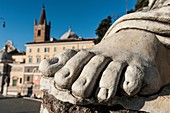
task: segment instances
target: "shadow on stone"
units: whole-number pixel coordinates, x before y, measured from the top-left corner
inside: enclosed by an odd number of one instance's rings
[[[121,106],[120,105],[112,106],[106,106],[90,105],[85,105],[83,106],[75,105],[57,100],[53,95],[47,94],[45,96],[44,94],[43,103],[43,107],[48,109],[49,113],[145,113],[147,112],[139,111],[134,111],[125,109]]]

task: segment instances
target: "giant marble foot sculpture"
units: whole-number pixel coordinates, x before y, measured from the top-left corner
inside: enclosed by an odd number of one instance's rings
[[[42,82],[42,89],[46,90],[56,98],[64,102],[69,102],[73,104],[79,104],[83,105],[88,104],[101,104],[110,105],[119,104],[120,101],[124,107],[126,102],[122,101],[124,99],[128,100],[132,97],[140,97],[154,94],[160,91],[162,87],[170,83],[170,38],[170,15],[169,11],[170,9],[170,0],[150,0],[149,7],[144,9],[143,11],[133,13],[122,17],[115,22],[109,29],[103,39],[100,43],[89,50],[83,50],[79,51],[71,50],[67,50],[58,55],[53,58],[43,60],[40,64],[39,69],[42,73],[43,77]],[[132,100],[136,100],[134,101],[137,102],[145,99],[141,98],[137,100],[133,98],[134,99],[130,99],[131,105],[134,105]]]
[[[107,38],[90,50],[80,50],[82,51],[67,50],[51,59],[47,59],[42,61],[39,68],[43,75],[47,77],[53,77],[51,84],[51,88],[50,92],[60,100],[67,101],[75,104],[84,100],[92,99],[96,102],[101,104],[109,102],[114,100],[114,97],[121,95],[129,96],[140,95],[149,95],[158,92],[160,88],[170,83],[170,78],[169,71],[170,67],[169,52],[168,48],[163,45],[157,38],[154,34],[145,31],[133,30],[125,30],[112,35],[116,38]]]

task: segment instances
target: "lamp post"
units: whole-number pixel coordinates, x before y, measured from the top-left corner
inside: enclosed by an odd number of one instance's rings
[[[6,24],[5,23],[5,19],[2,17],[0,17],[0,20],[2,20],[2,26],[4,29]]]
[[[128,0],[126,0],[126,15],[128,11]]]

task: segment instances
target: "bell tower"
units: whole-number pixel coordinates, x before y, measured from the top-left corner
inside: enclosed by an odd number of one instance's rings
[[[43,42],[51,40],[50,39],[50,31],[51,25],[50,21],[47,25],[46,13],[45,12],[45,8],[43,5],[42,9],[39,22],[38,24],[36,19],[34,22],[34,42]]]

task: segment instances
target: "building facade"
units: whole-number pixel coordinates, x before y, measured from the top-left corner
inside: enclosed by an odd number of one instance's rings
[[[1,72],[0,77],[0,90],[2,94],[7,95],[8,92],[11,92],[11,90],[18,89],[18,88],[14,86],[20,86],[22,85],[23,75],[24,65],[23,65],[25,62],[25,53],[21,52],[20,52],[13,46],[11,41],[7,41],[7,42],[4,47],[0,50],[0,74]],[[10,86],[12,86],[12,89],[10,89]]]
[[[59,53],[63,50],[68,49],[82,49],[91,48],[93,45],[94,47],[94,38],[92,39],[88,39],[86,38],[84,39],[80,37],[72,31],[71,27],[69,27],[68,31],[65,33],[57,40],[54,38],[50,38],[50,34],[51,22],[47,22],[49,23],[47,24],[45,9],[43,6],[41,13],[40,19],[38,23],[37,24],[37,20],[34,21],[34,41],[29,43],[26,43],[26,64],[39,64],[42,59],[54,56],[54,54]]]
[[[75,33],[72,31],[71,26],[68,30],[68,31],[63,34],[58,40],[54,38],[50,38],[50,34],[51,22],[47,23],[46,14],[44,6],[43,7],[41,13],[39,22],[38,23],[36,19],[34,22],[34,37],[33,42],[30,42],[25,44],[26,48],[26,53],[17,52],[13,52],[8,60],[11,58],[11,61],[6,63],[1,63],[1,60],[0,63],[0,67],[4,67],[0,69],[0,81],[2,81],[1,86],[1,87],[3,91],[4,83],[4,76],[8,76],[10,78],[9,81],[8,85],[7,92],[9,95],[19,95],[17,94],[32,96],[30,95],[34,95],[38,97],[42,97],[42,93],[40,89],[40,84],[41,74],[38,69],[39,64],[42,60],[47,58],[52,57],[56,54],[61,52],[66,49],[85,49],[93,47],[95,39],[85,38],[80,37]]]
[[[63,34],[58,40],[54,38],[50,38],[50,34],[51,22],[47,22],[45,9],[43,6],[41,13],[39,22],[38,23],[35,19],[34,24],[34,41],[32,42],[26,43],[26,60],[24,72],[24,77],[27,81],[27,85],[31,86],[32,84],[34,90],[35,89],[39,89],[40,87],[40,82],[41,74],[38,70],[39,63],[44,59],[51,57],[52,57],[56,54],[61,52],[66,49],[84,49],[93,47],[95,39],[84,39],[80,37],[72,31],[71,26],[68,30],[68,31]],[[33,94],[39,94],[38,90]]]

